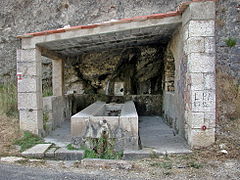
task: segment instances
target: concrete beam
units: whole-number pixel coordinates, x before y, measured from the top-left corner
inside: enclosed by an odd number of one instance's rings
[[[74,38],[84,37],[98,35],[111,33],[123,31],[126,31],[134,29],[142,29],[150,27],[156,27],[160,26],[164,27],[166,25],[173,24],[177,25],[181,24],[181,16],[179,15],[180,16],[169,17],[161,19],[154,19],[143,21],[139,21],[135,22],[135,21],[127,23],[122,23],[111,25],[101,26],[91,29],[78,29],[60,33],[44,35],[42,36],[36,36],[29,38],[23,38],[22,41],[22,49],[25,49],[34,48],[36,44],[42,47],[44,43],[61,40],[73,39]]]

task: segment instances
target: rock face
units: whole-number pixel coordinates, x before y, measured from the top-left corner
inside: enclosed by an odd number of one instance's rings
[[[66,61],[65,76],[66,91],[73,91],[78,94],[82,94],[81,98],[76,95],[76,104],[78,111],[97,100],[109,102],[119,102],[121,103],[132,99],[136,105],[138,113],[141,115],[162,115],[162,109],[163,77],[164,65],[165,45],[159,44],[160,45],[142,46],[125,49],[120,49],[96,53],[84,54],[79,57]]]
[[[238,119],[240,116],[239,101],[240,103],[240,55],[240,33],[239,29],[240,21],[240,4],[239,0],[234,0],[228,1],[224,0],[220,0],[217,4],[216,21],[216,54],[217,82],[217,104],[219,124],[223,124],[224,127],[227,122],[225,120],[230,120]],[[231,47],[225,43],[231,39],[236,40],[236,45]]]
[[[119,49],[105,52],[85,54],[72,60],[66,61],[66,77],[65,75],[66,90],[73,90],[78,93],[82,93],[84,88],[84,94],[94,93],[110,95],[117,95],[114,92],[116,86],[119,82],[123,82],[122,89],[124,95],[154,94],[160,94],[162,91],[162,77],[158,75],[163,71],[163,63],[164,45],[157,45],[153,46],[147,46],[137,47],[126,49]],[[79,87],[75,89],[74,87]],[[82,87],[83,89],[78,88]]]
[[[240,4],[239,0],[233,0],[229,1],[221,0],[217,3],[217,12],[216,27],[217,29],[216,34],[217,40],[216,38],[217,48],[216,47],[217,55],[217,68],[218,68],[224,71],[228,71],[226,72],[240,81],[240,34],[239,30],[237,30],[240,24]],[[229,47],[226,42],[230,38],[236,40],[236,45],[232,47]]]

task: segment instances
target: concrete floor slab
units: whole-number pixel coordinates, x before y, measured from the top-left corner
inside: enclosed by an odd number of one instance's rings
[[[142,150],[133,151],[127,150],[124,153],[124,159],[139,159],[149,157],[154,153],[158,155],[169,154],[191,153],[190,147],[188,146],[186,141],[182,136],[176,135],[174,129],[170,128],[167,124],[164,123],[162,118],[158,116],[139,116],[139,133],[141,141],[142,146]],[[53,143],[60,147],[65,147],[71,143],[70,126],[70,121],[65,121],[60,129],[58,128],[45,138],[45,141]]]
[[[61,124],[63,125],[59,128],[56,128],[55,130],[51,132],[52,133],[43,139],[47,142],[49,142],[54,143],[56,146],[61,147],[65,147],[69,144],[71,143],[71,138],[70,125],[70,121],[65,121]]]
[[[164,123],[162,118],[158,116],[141,116],[139,119],[139,132],[141,143],[143,149],[151,149],[155,151],[156,153],[160,154],[164,154],[169,153],[167,154],[176,153],[190,153],[191,151],[187,144],[186,140],[182,137],[176,134],[174,130]]]

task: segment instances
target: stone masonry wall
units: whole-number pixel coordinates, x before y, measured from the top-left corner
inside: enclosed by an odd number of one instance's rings
[[[217,131],[220,129],[219,126],[223,125],[223,128],[229,120],[240,119],[240,56],[240,33],[239,29],[240,25],[240,0],[219,0],[216,7],[217,8],[216,15],[216,57],[217,79],[217,127],[218,125]],[[236,45],[232,47],[228,46],[225,42],[230,39],[236,40]]]
[[[216,4],[217,9],[216,14],[216,41],[217,63],[217,67],[218,69],[226,72],[230,75],[236,78],[240,84],[240,29],[239,31],[240,23],[240,1],[238,0],[218,0],[220,1]],[[232,47],[229,47],[226,43],[226,41],[230,38],[235,39],[236,41],[236,45]]]

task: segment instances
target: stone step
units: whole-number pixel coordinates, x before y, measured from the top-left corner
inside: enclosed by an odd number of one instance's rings
[[[54,154],[54,159],[59,160],[79,160],[83,159],[84,155],[84,151],[82,150],[69,150],[66,148],[60,148],[56,150]]]
[[[36,145],[31,148],[26,150],[27,151],[22,152],[22,156],[26,157],[37,158],[43,158],[46,151],[50,148],[52,144],[38,144]]]

